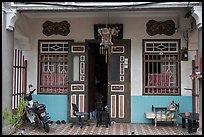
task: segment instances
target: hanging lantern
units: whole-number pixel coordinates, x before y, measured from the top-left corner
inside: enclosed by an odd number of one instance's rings
[[[109,27],[108,29],[107,24],[108,20],[106,23],[106,27],[104,28],[98,28],[98,32],[101,37],[101,41],[100,46],[101,46],[100,48],[100,52],[101,54],[105,54],[106,58],[106,64],[107,62],[109,49],[112,44],[113,46],[112,37],[113,36],[117,35],[118,37],[118,32],[121,31],[114,28],[115,27],[111,28]],[[109,17],[109,12],[108,14],[108,19]]]

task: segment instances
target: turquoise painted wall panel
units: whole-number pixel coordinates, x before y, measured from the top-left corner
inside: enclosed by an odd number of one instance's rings
[[[190,96],[132,96],[131,99],[131,123],[151,123],[151,120],[145,118],[144,113],[145,112],[151,112],[152,110],[151,106],[154,105],[168,106],[169,102],[170,103],[173,99],[175,103],[179,103],[180,105],[179,111],[181,112],[185,112],[187,111],[192,112],[192,97]],[[181,123],[181,119],[179,116],[179,123]]]
[[[179,101],[180,107],[180,112],[185,112],[187,111],[192,112],[192,97],[190,96],[132,96],[131,99],[131,123],[151,123],[151,120],[146,119],[144,115],[144,112],[151,112],[151,108],[152,104],[154,105],[158,105],[167,106],[173,99],[177,104]],[[67,109],[68,103],[67,105],[68,100],[67,99],[67,95],[33,95],[33,99],[35,99],[44,104],[47,106],[47,111],[51,117],[51,120],[55,121],[60,120],[65,120],[67,121],[68,114],[67,113]],[[179,123],[181,123],[181,118],[179,118]]]
[[[67,104],[68,100],[67,102],[67,95],[33,95],[33,99],[39,100],[37,101],[40,103],[45,104],[47,108],[47,113],[48,111],[49,115],[51,118],[50,120],[54,121],[61,120],[59,121],[63,120],[67,121],[67,116],[68,118],[67,111],[68,106]]]

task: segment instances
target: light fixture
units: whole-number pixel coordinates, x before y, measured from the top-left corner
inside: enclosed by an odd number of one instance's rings
[[[104,54],[104,51],[105,49],[106,61],[107,64],[107,57],[108,51],[110,46],[113,45],[112,40],[112,36],[113,36],[117,35],[118,37],[118,32],[121,30],[117,30],[117,29],[113,27],[113,28],[108,27],[107,21],[106,24],[105,28],[98,28],[98,32],[101,37],[101,40],[100,47],[101,45],[100,49],[100,53]],[[108,20],[109,18],[109,12],[108,14]]]

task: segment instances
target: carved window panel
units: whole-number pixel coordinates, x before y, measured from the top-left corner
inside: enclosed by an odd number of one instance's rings
[[[85,81],[85,56],[83,55],[81,56],[80,57],[80,81]]]
[[[116,95],[111,95],[111,118],[116,118]]]
[[[84,84],[71,84],[71,91],[84,91]]]
[[[120,75],[124,75],[124,70],[125,72],[124,67],[124,63],[120,63]]]
[[[85,81],[85,76],[83,75],[80,76],[80,81]]]
[[[72,104],[72,103],[75,104],[76,104],[76,94],[75,94],[71,95],[71,103]],[[77,117],[73,115],[73,110],[72,105],[71,106],[70,115],[72,117]]]
[[[85,61],[85,56],[80,56],[80,61]]]
[[[111,85],[111,92],[124,92],[124,85],[119,85],[113,84],[115,85]]]
[[[124,95],[119,95],[119,101],[118,99],[119,103],[118,102],[119,105],[119,118],[124,118]]]
[[[80,62],[80,74],[85,74],[85,62]]]
[[[120,81],[123,82],[124,80],[124,76],[120,76]]]
[[[124,77],[125,73],[125,66],[124,61],[125,63],[125,57],[124,56],[120,56],[120,82],[124,82],[124,79],[125,75]]]
[[[124,62],[124,56],[120,56],[120,62]]]
[[[124,49],[125,51],[124,46],[111,46],[111,53],[124,53],[125,52]]]
[[[78,109],[79,107],[79,112],[84,112],[84,94],[79,94],[79,102]],[[84,117],[83,115],[82,117]]]
[[[72,94],[71,97],[71,104],[73,104],[72,103],[77,105],[77,96],[78,98],[78,106],[79,112],[84,112],[84,94],[77,94],[79,95],[75,94]],[[71,106],[70,115],[72,117],[77,117],[73,115],[73,110],[72,105],[69,105]],[[82,117],[84,117],[83,115]]]
[[[85,46],[81,46],[75,45],[74,47],[73,45],[71,49],[72,53],[84,53],[85,51]]]

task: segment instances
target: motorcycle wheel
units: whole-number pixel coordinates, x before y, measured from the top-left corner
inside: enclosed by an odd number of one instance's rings
[[[48,123],[44,123],[44,126],[43,127],[46,133],[47,132],[48,134],[49,130],[49,124]]]

